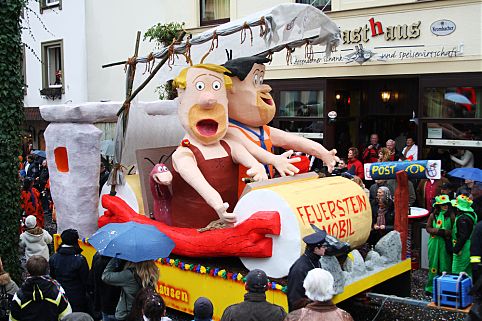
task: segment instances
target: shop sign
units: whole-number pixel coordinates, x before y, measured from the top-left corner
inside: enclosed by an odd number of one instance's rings
[[[417,39],[420,35],[420,29],[421,21],[418,21],[411,24],[407,24],[383,27],[382,22],[380,21],[376,21],[373,17],[368,20],[368,23],[361,27],[350,30],[345,30],[342,32],[343,44],[356,44],[361,42],[366,43],[372,38],[383,36],[386,41],[402,40],[407,39]]]
[[[433,34],[439,36],[445,36],[450,34],[454,32],[456,28],[456,27],[455,23],[449,20],[444,19],[433,22],[432,25],[431,23],[430,29]]]
[[[364,164],[365,178],[369,180],[374,179],[374,180],[381,179],[391,179],[396,178],[396,173],[399,171],[406,171],[408,178],[421,179],[427,178],[432,179],[440,179],[441,175],[440,171],[441,169],[441,160],[420,160],[418,161],[388,162]]]

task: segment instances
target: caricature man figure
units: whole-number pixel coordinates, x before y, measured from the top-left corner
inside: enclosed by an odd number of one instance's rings
[[[181,145],[177,148],[172,157],[174,167],[172,186],[173,193],[172,204],[172,225],[182,227],[201,228],[218,219],[229,225],[235,224],[236,218],[232,211],[237,199],[237,191],[235,182],[237,178],[238,163],[250,169],[248,173],[255,180],[262,180],[267,178],[264,168],[241,144],[224,138],[228,127],[228,105],[226,89],[231,87],[231,79],[223,74],[228,70],[218,65],[203,64],[185,68],[173,82],[179,93],[179,107],[178,112],[181,123],[185,130],[186,134]]]
[[[274,118],[276,110],[275,102],[270,94],[271,87],[263,83],[265,72],[264,64],[270,60],[259,56],[253,56],[229,60],[223,66],[228,69],[233,83],[233,88],[228,93],[230,123],[228,133],[233,136],[252,153],[251,142],[253,142],[267,151],[271,152],[272,146],[282,147],[287,150],[291,149],[315,156],[325,162],[331,172],[339,159],[336,155],[336,150],[329,151],[320,144],[308,139],[271,127],[266,125]],[[240,169],[239,174],[243,175],[245,169]],[[264,160],[255,155],[259,161],[265,163]],[[240,189],[245,187],[240,185]]]

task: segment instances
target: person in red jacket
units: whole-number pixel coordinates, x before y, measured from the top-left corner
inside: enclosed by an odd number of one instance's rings
[[[370,136],[370,142],[363,152],[362,159],[363,163],[373,163],[378,161],[378,153],[381,147],[379,143],[378,144],[379,139],[378,135],[375,133]]]
[[[364,179],[364,172],[363,165],[357,158],[359,153],[357,148],[356,147],[352,147],[348,149],[348,161],[347,166],[348,172],[349,172],[361,178],[362,179]]]

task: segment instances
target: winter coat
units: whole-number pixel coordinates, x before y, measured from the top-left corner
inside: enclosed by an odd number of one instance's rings
[[[12,296],[18,291],[18,287],[16,283],[11,279],[8,273],[2,273],[4,274],[0,274],[0,287],[4,286],[5,288],[6,293],[11,296]]]
[[[284,320],[286,313],[284,309],[280,306],[267,302],[265,293],[257,293],[247,292],[244,297],[244,302],[232,305],[226,308],[222,316],[221,321],[236,321],[240,320],[247,321],[280,321]]]
[[[299,301],[306,298],[305,291],[303,287],[303,283],[306,276],[309,271],[315,268],[321,268],[320,261],[319,263],[320,257],[307,248],[304,253],[290,268],[288,276],[287,296],[288,300],[289,311],[295,310]]]
[[[49,249],[47,244],[50,244],[52,241],[52,236],[45,230],[39,227],[35,227],[24,232],[20,235],[20,247],[25,249],[25,256],[27,261],[31,256],[38,255],[43,256],[47,260],[49,260]]]
[[[72,312],[70,305],[63,293],[63,290],[57,282],[48,276],[29,277],[14,296],[11,308],[10,320],[33,321],[46,321],[59,320]]]
[[[74,312],[88,312],[88,303],[87,296],[88,284],[89,268],[85,257],[81,255],[77,248],[61,245],[57,252],[49,259],[50,271],[50,276],[58,281],[65,290],[65,294],[69,301]]]
[[[109,285],[102,281],[102,276],[105,269],[111,258],[103,256],[97,253],[93,257],[91,273],[91,279],[94,295],[94,302],[96,311],[100,311],[109,315],[114,315],[119,300],[121,289],[120,287]]]
[[[354,321],[350,314],[343,310],[336,307],[331,301],[323,302],[316,301],[309,304],[305,307],[294,311],[289,313],[285,320],[286,321]]]
[[[118,286],[122,288],[119,301],[116,306],[115,317],[118,320],[126,320],[128,315],[131,310],[136,295],[142,286],[138,279],[136,277],[135,269],[129,268],[116,273],[120,261],[116,259],[111,259],[107,265],[102,275],[102,281],[113,286]]]

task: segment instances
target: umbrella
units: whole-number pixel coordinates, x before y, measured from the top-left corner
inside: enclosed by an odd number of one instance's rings
[[[482,182],[482,170],[478,168],[456,168],[448,173],[450,176],[464,179]]]
[[[444,95],[444,99],[458,104],[471,105],[472,105],[472,102],[465,96],[461,94],[453,92],[449,92]]]
[[[30,154],[34,154],[40,157],[45,158],[46,158],[46,152],[42,150],[34,150],[30,152],[32,153]]]
[[[129,222],[125,223],[114,223],[108,224],[101,228],[87,240],[101,255],[118,258],[133,262],[138,262],[159,259],[157,258],[167,257],[175,246],[175,243],[167,236],[151,225],[142,224],[134,222]]]

